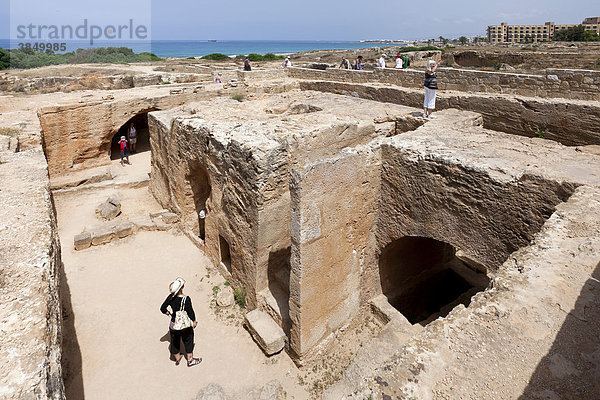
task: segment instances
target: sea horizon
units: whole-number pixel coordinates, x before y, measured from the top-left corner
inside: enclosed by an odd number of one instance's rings
[[[128,47],[137,53],[144,52],[151,52],[160,57],[172,57],[176,58],[199,57],[213,53],[221,53],[229,56],[246,55],[251,53],[264,54],[268,53],[279,54],[291,54],[304,51],[323,50],[353,50],[365,48],[388,46],[406,46],[406,41],[376,40],[351,41],[319,40],[228,40],[208,39],[206,40],[163,40],[141,41],[96,41],[92,47],[88,40],[66,41],[59,41],[67,44],[67,51],[74,51],[80,48],[105,47]],[[19,48],[19,41],[12,39],[0,39],[0,48]],[[53,43],[57,41],[40,41],[40,43]]]

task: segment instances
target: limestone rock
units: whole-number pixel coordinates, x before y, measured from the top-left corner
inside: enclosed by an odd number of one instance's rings
[[[175,223],[179,221],[179,217],[177,214],[170,212],[169,212],[162,215],[162,220],[167,224],[171,224]]]
[[[222,387],[216,384],[209,384],[209,385],[200,390],[196,396],[194,400],[228,400],[229,398],[225,393]]]
[[[101,218],[105,220],[111,220],[120,214],[121,210],[121,206],[120,199],[115,196],[111,197],[101,204],[100,204],[96,210],[96,214]]]
[[[95,230],[91,233],[92,241],[92,245],[100,245],[108,243],[112,241],[115,236],[115,233],[113,228],[109,226],[101,227]]]
[[[255,389],[248,393],[246,397],[247,399],[256,400],[282,400],[286,399],[287,395],[280,382],[276,380],[274,380],[267,383],[260,388]]]
[[[216,302],[218,306],[223,307],[229,307],[233,305],[234,301],[234,296],[231,292],[226,290],[222,290],[217,294],[216,298]]]
[[[74,246],[75,250],[82,250],[90,247],[92,243],[92,237],[90,233],[88,232],[84,232],[82,233],[74,236]]]
[[[288,113],[293,115],[311,113],[313,112],[322,111],[323,109],[319,107],[313,105],[305,104],[295,104],[289,109]]]
[[[149,214],[152,219],[153,217],[153,219],[163,215],[164,214],[169,213],[169,210],[165,209],[162,209],[162,210],[151,212]]]
[[[134,231],[134,224],[130,222],[123,222],[115,227],[115,230],[116,234],[119,238],[123,238],[132,235]]]
[[[272,355],[281,351],[285,345],[285,334],[281,328],[269,315],[257,309],[246,314],[245,323],[253,338],[267,355]]]
[[[134,225],[136,230],[139,231],[155,231],[156,229],[156,225],[152,219],[148,217],[139,217],[141,218],[136,218],[131,220],[131,221]]]
[[[166,231],[170,229],[171,227],[171,225],[166,223],[162,215],[154,220],[155,225],[157,230],[162,231]]]

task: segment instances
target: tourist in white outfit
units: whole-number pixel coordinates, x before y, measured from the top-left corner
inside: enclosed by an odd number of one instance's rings
[[[289,56],[287,57],[286,57],[283,63],[283,68],[287,68],[292,66],[292,64]]]
[[[398,54],[396,59],[396,63],[395,68],[398,69],[403,69],[403,62],[402,58],[400,54]]]
[[[386,64],[385,57],[386,59],[386,54],[382,54],[378,61],[378,66],[380,69],[384,69],[386,68]]]
[[[425,74],[424,89],[425,89],[424,110],[423,116],[426,118],[435,118],[435,116],[431,115],[435,107],[437,84],[437,77],[435,73],[437,67],[437,63],[433,60],[429,60],[427,66]]]

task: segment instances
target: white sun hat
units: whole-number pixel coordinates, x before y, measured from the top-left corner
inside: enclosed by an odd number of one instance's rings
[[[169,285],[170,294],[175,295],[184,287],[185,283],[184,279],[179,277]]]

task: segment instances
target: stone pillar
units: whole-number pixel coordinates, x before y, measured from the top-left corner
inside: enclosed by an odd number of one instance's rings
[[[291,205],[290,226],[292,245],[290,287],[290,316],[292,323],[290,338],[290,350],[300,361],[308,356],[321,342],[355,316],[359,309],[360,287],[360,275],[362,271],[362,261],[370,240],[379,183],[379,168],[372,153],[364,154],[350,153],[328,160],[292,169],[290,180]]]

